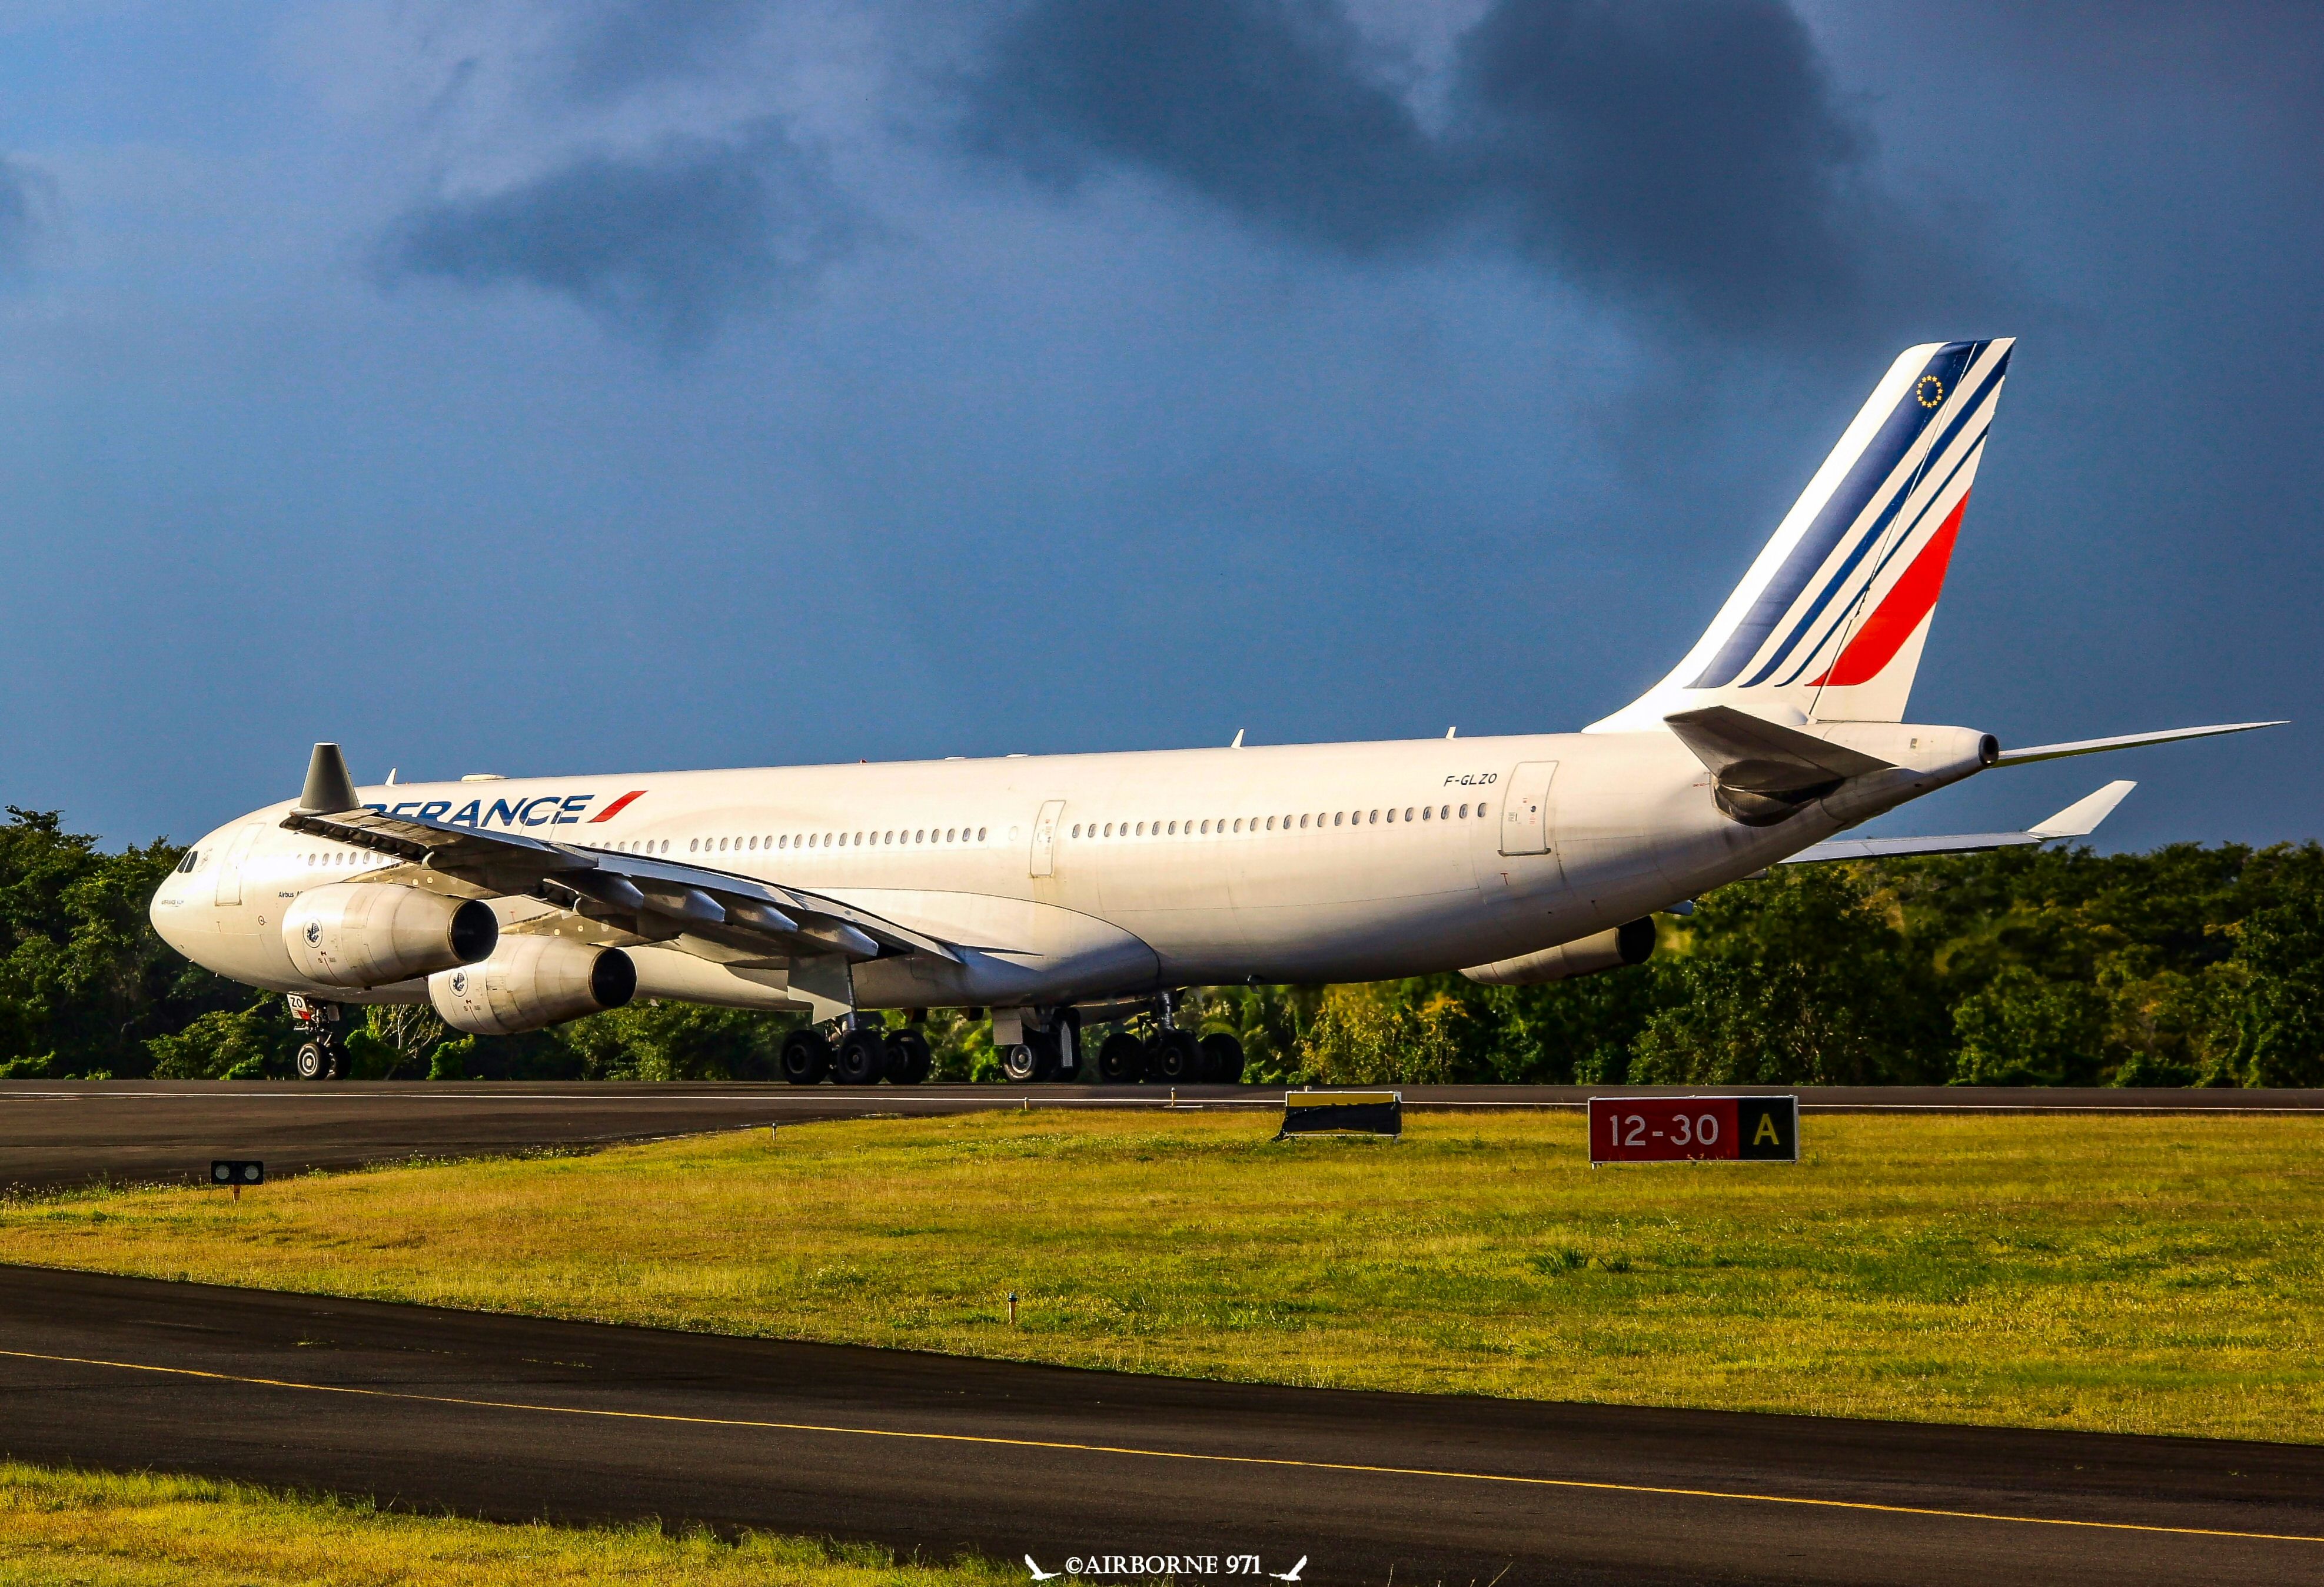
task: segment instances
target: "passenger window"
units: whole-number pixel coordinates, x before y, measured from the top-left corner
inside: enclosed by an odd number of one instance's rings
[[[1459,807],[1459,814],[1462,818],[1468,818],[1470,811],[1469,804],[1464,803]]]
[[[1369,824],[1379,824],[1380,812],[1377,809],[1373,809],[1370,814]]]
[[[1421,807],[1420,817],[1424,822],[1434,818],[1434,807]]]
[[[1333,819],[1333,824],[1335,827],[1343,824],[1344,817],[1343,813],[1334,813]]]
[[[981,826],[976,831],[977,841],[982,842],[985,841],[987,829]]]
[[[696,852],[697,846],[697,840],[689,840],[689,848],[688,852]]]
[[[955,834],[954,829],[945,829],[945,841],[948,843],[954,841]]]
[[[1414,817],[1414,811],[1411,807],[1407,807],[1405,811],[1405,819],[1408,824]]]
[[[1243,821],[1239,818],[1234,821],[1232,828],[1233,832],[1239,834],[1243,830]]]

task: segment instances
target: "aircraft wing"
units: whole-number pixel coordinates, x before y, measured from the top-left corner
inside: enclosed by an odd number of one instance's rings
[[[954,946],[825,896],[682,862],[551,843],[515,833],[480,830],[412,816],[392,816],[361,806],[327,813],[295,808],[281,823],[287,829],[390,854],[495,895],[540,898],[656,941],[689,934],[741,952],[776,956],[836,954],[853,961],[917,952],[958,964]]]
[[[2112,782],[2024,831],[1914,837],[1833,839],[1810,846],[1780,863],[1797,864],[1940,853],[1978,852],[2015,846],[2033,846],[2065,838],[2089,836],[2136,785],[2128,780]]]

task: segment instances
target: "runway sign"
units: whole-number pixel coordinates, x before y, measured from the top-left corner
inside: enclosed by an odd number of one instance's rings
[[[214,1184],[236,1186],[263,1184],[263,1166],[262,1161],[217,1159],[211,1163],[211,1179]]]
[[[1797,1098],[1787,1096],[1594,1097],[1589,1101],[1590,1149],[1592,1166],[1603,1163],[1716,1160],[1798,1161]]]
[[[1277,1140],[1301,1133],[1351,1131],[1401,1137],[1401,1093],[1390,1091],[1351,1091],[1348,1092],[1291,1092],[1286,1093],[1284,1118]]]

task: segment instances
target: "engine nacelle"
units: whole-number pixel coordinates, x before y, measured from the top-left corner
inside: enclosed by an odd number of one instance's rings
[[[475,1035],[512,1035],[625,1005],[636,994],[637,971],[630,956],[620,949],[540,936],[505,937],[484,962],[433,974],[429,981],[430,1001],[437,1012],[451,1028]]]
[[[1643,918],[1582,938],[1534,953],[1462,971],[1466,978],[1482,984],[1500,986],[1536,985],[1640,964],[1652,955],[1657,937],[1652,918]]]
[[[295,967],[309,980],[328,985],[365,989],[405,981],[485,959],[493,950],[500,934],[493,910],[482,901],[456,900],[388,882],[351,882],[326,885],[300,893],[282,917],[281,933]]]

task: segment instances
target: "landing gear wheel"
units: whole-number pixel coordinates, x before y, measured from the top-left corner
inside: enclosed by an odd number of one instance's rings
[[[1199,1044],[1204,1061],[1204,1079],[1222,1084],[1240,1084],[1245,1060],[1242,1046],[1237,1038],[1229,1033],[1213,1032],[1203,1037]]]
[[[319,1041],[309,1041],[300,1047],[294,1059],[294,1070],[300,1079],[309,1081],[332,1079],[337,1077],[338,1070],[337,1055],[334,1048]]]
[[[908,1029],[887,1036],[887,1077],[891,1085],[918,1084],[927,1079],[932,1067],[932,1053],[925,1036],[916,1029]]]
[[[783,1078],[794,1085],[814,1085],[821,1083],[832,1068],[832,1051],[830,1044],[822,1033],[811,1028],[802,1028],[787,1035],[780,1050],[779,1064]]]
[[[1009,1082],[1020,1084],[1033,1081],[1038,1077],[1041,1067],[1041,1053],[1028,1042],[1021,1042],[1003,1049],[1001,1061],[1003,1075]]]
[[[1175,1084],[1192,1083],[1202,1078],[1204,1056],[1199,1043],[1192,1032],[1174,1029],[1157,1032],[1148,1054],[1148,1073],[1156,1079]]]
[[[1142,1079],[1145,1074],[1145,1045],[1129,1031],[1117,1030],[1107,1038],[1099,1049],[1097,1062],[1098,1074],[1102,1082],[1109,1084],[1131,1084]]]
[[[876,1084],[887,1069],[887,1041],[882,1032],[869,1029],[859,1029],[848,1031],[839,1042],[833,1066],[834,1079],[842,1085],[857,1086]]]

